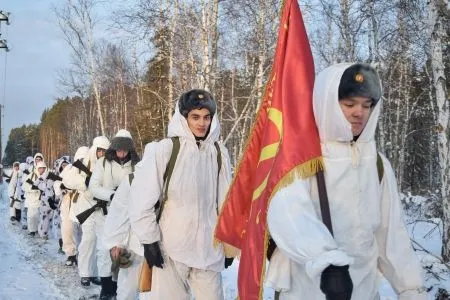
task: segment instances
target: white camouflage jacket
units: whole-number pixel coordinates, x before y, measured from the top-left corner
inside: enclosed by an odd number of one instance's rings
[[[402,209],[394,173],[390,164],[383,155],[384,176],[380,185],[377,169],[377,154],[375,140],[375,132],[381,101],[374,107],[368,122],[360,137],[354,143],[350,124],[346,119],[338,103],[338,88],[343,72],[352,64],[339,64],[325,70],[318,75],[314,89],[314,112],[320,135],[321,147],[325,165],[325,178],[334,233],[334,238],[322,223],[316,178],[298,179],[288,186],[275,194],[269,206],[268,215],[269,230],[279,249],[273,255],[267,276],[267,284],[279,290],[289,291],[292,287],[292,277],[303,286],[295,288],[302,291],[299,299],[326,299],[319,288],[321,272],[329,265],[350,265],[350,274],[354,285],[352,300],[372,300],[378,298],[379,280],[378,269],[385,276],[402,300],[425,299],[425,294],[420,292],[423,285],[419,261],[411,247],[409,237],[402,219]]]
[[[188,126],[186,119],[181,115],[177,105],[174,115],[169,124],[168,137],[178,136],[180,141],[180,149],[168,188],[168,195],[159,224],[157,223],[154,207],[163,192],[163,176],[172,152],[172,139],[164,139],[156,144],[154,155],[145,158],[140,165],[136,168],[134,180],[131,186],[131,198],[129,212],[132,229],[142,244],[149,244],[157,241],[161,241],[162,250],[172,259],[191,267],[205,270],[220,271],[224,269],[224,256],[222,246],[214,247],[213,242],[213,235],[217,217],[217,212],[221,206],[230,182],[231,173],[229,156],[225,147],[221,145],[222,166],[218,174],[217,152],[213,142],[218,141],[220,133],[220,127],[216,113],[212,119],[210,131],[205,140],[197,143],[194,136]]]

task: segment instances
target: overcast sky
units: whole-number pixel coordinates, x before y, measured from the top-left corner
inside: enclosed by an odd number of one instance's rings
[[[43,110],[51,106],[59,95],[57,85],[57,71],[68,66],[69,62],[69,52],[56,23],[54,14],[51,8],[53,0],[1,0],[0,5],[0,10],[10,12],[11,23],[8,27],[5,22],[1,22],[1,39],[6,39],[10,49],[9,53],[0,48],[0,103],[4,105],[2,123],[3,149],[5,148],[11,128],[17,127],[25,124],[38,123]]]

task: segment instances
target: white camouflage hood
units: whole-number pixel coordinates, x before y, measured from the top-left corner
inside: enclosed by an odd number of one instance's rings
[[[340,82],[342,75],[347,68],[354,64],[352,63],[342,63],[331,66],[325,69],[316,76],[313,94],[313,104],[314,114],[321,142],[348,142],[353,140],[353,135],[351,129],[351,125],[346,119],[339,105],[338,92]],[[357,142],[368,142],[374,140],[375,132],[380,111],[381,103],[381,98],[373,109],[366,126],[359,137]]]
[[[195,137],[189,127],[186,118],[180,113],[178,103],[178,101],[175,108],[175,112],[172,118],[169,122],[168,129],[168,137],[172,137],[177,136],[184,137],[189,140],[195,141]],[[210,129],[208,134],[206,138],[205,137],[205,142],[212,143],[218,141],[220,134],[220,126],[216,112],[213,117],[210,125]]]

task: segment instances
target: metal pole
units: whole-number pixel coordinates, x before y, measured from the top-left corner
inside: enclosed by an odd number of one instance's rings
[[[0,163],[2,163],[2,158],[3,160],[2,153],[2,127],[3,111],[3,105],[0,104]]]
[[[4,106],[0,103],[0,165],[2,162],[2,151],[3,153],[2,144],[2,128],[3,110]],[[9,18],[10,13],[0,10],[0,37],[1,35],[1,22],[6,22],[6,25],[10,25]],[[0,38],[0,49],[5,49],[6,52],[10,51],[9,50],[6,40],[1,40]],[[6,55],[5,57],[5,67],[4,83],[3,99],[1,100],[5,101],[6,89]]]

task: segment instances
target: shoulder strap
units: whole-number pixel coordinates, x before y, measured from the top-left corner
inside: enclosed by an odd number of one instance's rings
[[[105,169],[106,160],[103,156],[103,168]]]
[[[169,183],[176,161],[178,154],[180,150],[180,144],[179,137],[171,137],[172,143],[173,145],[172,152],[164,173],[163,178],[164,183]],[[165,192],[166,193],[167,191],[167,187]]]
[[[173,146],[172,148],[172,152],[164,173],[163,178],[164,185],[163,188],[164,189],[163,194],[160,200],[159,207],[159,211],[157,214],[157,223],[160,220],[164,206],[165,201],[166,202],[168,195],[168,188],[170,181],[174,168],[180,149],[180,144],[179,137],[171,137],[172,142]]]
[[[220,147],[217,141],[214,144],[216,149],[217,155],[218,171],[219,174],[221,169],[222,163],[222,158],[221,154]]]
[[[216,147],[217,157],[218,171],[217,175],[216,192],[216,212],[218,216],[219,214],[219,177],[222,164],[222,158],[221,154],[220,147],[217,141],[214,143],[215,149]]]
[[[321,211],[322,219],[323,222],[333,236],[333,232],[330,212],[329,203],[326,188],[323,170],[321,170],[317,172],[316,176],[319,196],[320,207]]]
[[[377,153],[377,169],[379,182],[381,183],[382,180],[384,175],[384,167],[382,159],[379,153]]]
[[[134,173],[130,173],[129,175],[128,173],[129,184],[131,185],[134,178]]]

